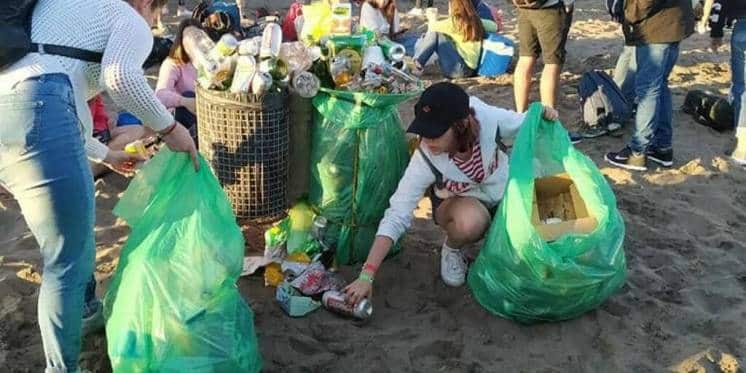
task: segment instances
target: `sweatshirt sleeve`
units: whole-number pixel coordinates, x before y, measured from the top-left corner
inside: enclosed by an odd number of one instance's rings
[[[498,119],[498,126],[501,138],[507,138],[511,139],[516,137],[524,120],[525,116],[524,114],[518,113],[513,111],[500,108],[495,108]]]
[[[156,97],[149,85],[143,73],[142,66],[149,54],[153,43],[153,38],[147,24],[130,6],[129,11],[118,14],[105,49],[101,65],[101,84],[107,91],[115,104],[134,115],[155,131],[163,130],[174,122],[173,117]]]
[[[421,153],[418,149],[412,157],[408,166],[402,178],[399,183],[396,191],[390,199],[390,203],[389,207],[386,211],[378,229],[377,235],[387,237],[395,242],[410,228],[414,210],[417,206],[419,201],[428,189],[435,181],[435,176],[426,163]]]
[[[176,88],[177,83],[180,78],[180,67],[173,62],[169,57],[161,63],[156,89],[156,97],[168,108],[174,108],[179,106],[181,101],[182,95]]]

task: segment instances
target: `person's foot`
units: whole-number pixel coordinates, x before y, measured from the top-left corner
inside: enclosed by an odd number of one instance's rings
[[[737,164],[742,166],[746,165],[746,131],[742,128],[736,128],[735,144],[734,149],[730,155],[731,159]]]
[[[424,10],[421,8],[415,7],[408,12],[408,15],[413,16],[421,17],[424,16]]]
[[[441,276],[445,284],[449,286],[456,287],[462,286],[465,282],[466,274],[468,267],[466,259],[461,251],[449,248],[448,246],[444,244],[441,253]]]
[[[653,162],[654,162],[664,167],[671,167],[673,164],[673,148],[663,150],[659,149],[650,149],[645,152],[646,158]]]
[[[95,299],[84,305],[82,323],[82,335],[85,336],[95,333],[103,329],[105,325],[105,321],[103,315],[103,306],[100,300]]]
[[[609,163],[615,166],[630,170],[639,171],[647,171],[646,162],[646,157],[644,153],[637,153],[632,151],[628,146],[617,152],[610,152],[605,155],[605,160]]]
[[[569,132],[568,135],[571,142],[574,145],[579,143],[582,142],[583,138],[583,137],[580,133],[576,132]]]

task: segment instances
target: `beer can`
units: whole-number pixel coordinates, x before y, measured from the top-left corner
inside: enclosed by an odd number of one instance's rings
[[[403,45],[390,40],[390,39],[384,37],[379,40],[379,44],[387,58],[394,62],[398,62],[403,60],[406,54],[406,50]]]
[[[256,72],[256,65],[254,57],[242,55],[238,57],[232,83],[230,89],[231,93],[248,93],[251,89],[253,79]]]
[[[270,74],[262,71],[258,71],[254,76],[251,87],[252,87],[252,92],[256,95],[262,95],[266,93],[270,88],[272,84],[272,78]]]
[[[373,310],[372,309],[372,305],[368,299],[363,299],[356,305],[349,305],[346,301],[346,295],[339,291],[326,291],[322,297],[322,303],[325,308],[341,315],[365,321],[371,318]]]

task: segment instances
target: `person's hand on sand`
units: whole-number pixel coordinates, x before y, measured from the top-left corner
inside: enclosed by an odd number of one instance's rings
[[[345,287],[343,291],[347,296],[347,302],[350,304],[355,305],[362,300],[371,296],[372,292],[372,283],[368,281],[357,279],[352,283]]]
[[[132,154],[122,151],[110,150],[103,162],[108,167],[114,171],[128,177],[133,174],[135,170],[135,166],[139,163],[147,160],[141,156],[136,154]]]
[[[550,121],[554,121],[559,119],[559,114],[557,110],[553,108],[548,106],[544,106],[543,117],[545,119]]]
[[[189,153],[192,159],[193,164],[196,171],[199,171],[199,161],[196,146],[188,130],[184,126],[179,123],[176,123],[174,128],[166,134],[162,136],[162,139],[172,151]]]
[[[713,53],[717,53],[719,49],[723,44],[723,38],[711,38],[710,44],[710,48]]]

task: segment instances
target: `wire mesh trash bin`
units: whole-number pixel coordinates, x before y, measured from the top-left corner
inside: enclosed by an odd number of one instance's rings
[[[273,92],[260,96],[209,90],[197,86],[197,107],[199,150],[210,164],[230,200],[237,217],[260,221],[271,221],[285,216],[287,204],[288,155],[289,135],[287,91]]]

